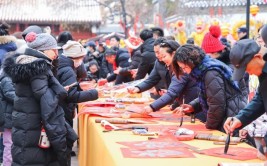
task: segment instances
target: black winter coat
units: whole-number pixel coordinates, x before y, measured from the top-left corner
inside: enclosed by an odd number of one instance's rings
[[[10,76],[15,84],[15,88],[16,96],[14,102],[14,109],[12,115],[13,124],[12,133],[12,139],[13,143],[12,150],[13,165],[16,166],[35,165],[42,166],[65,166],[69,165],[68,157],[70,153],[70,149],[68,149],[68,145],[72,145],[77,138],[77,136],[72,128],[65,121],[63,109],[59,106],[60,100],[63,100],[67,94],[65,90],[53,75],[51,71],[51,66],[48,58],[43,54],[34,50],[31,51],[36,53],[31,55],[39,58],[36,60],[32,60],[30,56],[26,55],[30,60],[26,59],[24,63],[17,63],[16,60],[18,57],[7,58],[4,65],[4,72]],[[39,148],[38,144],[40,137],[42,125],[44,127],[51,145],[48,149]],[[19,57],[23,57],[20,54]]]
[[[155,86],[157,86],[156,88],[158,92],[161,89],[167,89],[171,81],[171,79],[165,64],[163,62],[159,62],[158,59],[155,63],[155,65],[151,73],[148,78],[136,86],[137,87],[140,89],[140,92],[143,92],[150,89]]]
[[[65,100],[61,104],[65,112],[65,117],[71,126],[73,125],[73,116],[75,108],[77,105],[77,103],[83,102],[91,100],[96,100],[98,97],[98,92],[95,90],[82,91],[78,84],[77,85],[70,88],[68,92],[68,95]],[[74,67],[73,61],[71,59],[64,56],[60,56],[59,59],[58,78],[59,82],[64,86],[67,86],[77,82],[77,72]]]
[[[171,103],[177,98],[178,104],[183,104],[183,99],[185,103],[188,103],[198,97],[199,88],[197,86],[196,82],[190,79],[188,75],[186,74],[182,76],[178,80],[175,74],[172,78],[170,85],[169,85],[167,93],[166,93],[158,99],[156,100],[152,103],[150,105],[153,110],[156,111],[167,105]]]
[[[103,78],[107,78],[108,74],[113,74],[113,68],[112,64],[108,63],[106,59],[105,60],[105,56],[102,60],[102,62],[100,68],[100,77]]]
[[[117,52],[115,60],[116,66],[116,67],[120,67],[122,68],[129,67],[130,65],[130,61],[129,63],[130,57],[130,56],[127,50],[123,49],[119,49]],[[110,75],[107,79],[108,82],[114,81],[115,79],[115,85],[123,83],[132,81],[132,79],[131,75],[125,76],[118,74],[118,75],[114,73]]]
[[[131,58],[130,66],[128,67],[123,68],[121,69],[119,74],[122,75],[131,75],[130,70],[135,69],[137,69],[139,65],[141,62],[142,58],[141,54],[140,47],[138,48],[134,50],[133,50]]]
[[[14,85],[12,82],[11,78],[9,77],[4,73],[2,73],[0,77],[0,111],[3,112],[4,128],[11,129],[12,127],[12,119],[13,105],[15,97],[15,90]]]
[[[105,55],[105,51],[103,52],[98,53],[101,54],[99,55],[103,57],[100,66],[99,64],[100,68],[100,77],[103,78],[107,78],[108,73],[109,74],[112,74],[113,73],[113,69],[112,64],[109,64],[106,60]],[[104,50],[107,50],[107,48],[105,45]]]
[[[140,46],[141,48],[141,53],[142,59],[140,65],[139,63],[138,71],[136,75],[135,80],[143,79],[146,75],[146,74],[150,74],[154,66],[156,60],[156,56],[154,50],[154,41],[156,41],[152,38],[149,39],[148,39]]]
[[[233,86],[229,84],[219,72],[215,70],[208,70],[205,75],[203,79],[206,89],[206,95],[208,107],[206,126],[206,128],[210,129],[214,129],[222,131],[224,131],[223,126],[223,124],[227,117],[232,117],[238,114],[239,110],[243,109],[246,105],[248,100],[247,95],[247,91],[246,86],[244,80],[241,80],[241,82],[239,82],[239,87],[241,91],[241,92],[236,90],[231,87]],[[195,111],[200,110],[200,104],[198,99],[197,99],[193,101],[189,104],[194,107]]]

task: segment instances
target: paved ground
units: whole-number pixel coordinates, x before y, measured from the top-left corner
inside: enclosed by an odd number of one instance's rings
[[[78,152],[77,143],[75,143],[73,149],[74,152],[75,150],[76,156],[73,156],[71,159],[71,166],[79,166],[78,161]],[[75,118],[74,121],[74,129],[76,132],[77,134],[77,118]]]
[[[77,147],[76,145],[73,149],[76,153],[76,156],[73,156],[71,159],[71,166],[78,166],[79,165],[78,162],[78,158],[77,154],[78,156]]]

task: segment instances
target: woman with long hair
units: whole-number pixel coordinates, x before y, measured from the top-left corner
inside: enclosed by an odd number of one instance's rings
[[[172,61],[173,69],[175,73],[178,78],[185,73],[189,74],[191,78],[196,81],[200,89],[200,93],[198,98],[188,104],[184,104],[175,110],[180,113],[184,113],[197,112],[200,120],[206,123],[206,128],[211,129],[215,129],[223,131],[223,123],[226,119],[228,117],[236,115],[240,109],[244,108],[247,102],[247,98],[239,88],[238,83],[232,80],[232,70],[225,64],[218,60],[212,58],[206,55],[202,49],[194,45],[187,44],[180,47],[176,52],[174,57]]]

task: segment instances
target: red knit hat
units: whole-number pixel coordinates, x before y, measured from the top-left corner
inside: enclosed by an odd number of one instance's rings
[[[213,26],[210,26],[209,31],[204,37],[204,39],[203,39],[201,48],[207,53],[213,53],[221,51],[226,47],[220,42],[219,38],[221,34],[221,30],[219,26],[215,25],[211,25]]]

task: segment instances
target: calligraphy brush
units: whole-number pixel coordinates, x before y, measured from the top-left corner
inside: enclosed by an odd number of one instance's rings
[[[183,123],[183,116],[182,114],[180,121],[180,126],[178,127],[181,127]],[[185,98],[184,100],[184,95],[183,98],[183,102],[182,100],[183,103],[181,104],[184,104]]]
[[[229,147],[230,141],[230,137],[231,133],[229,132],[226,139],[225,143],[224,154],[228,154],[227,153]],[[230,125],[231,127],[233,120],[233,116],[231,119]]]
[[[148,130],[148,128],[147,127],[139,126],[130,126],[132,127],[127,127],[115,129],[109,130],[103,130],[103,132],[117,131],[124,130],[133,129],[131,130],[137,129],[141,129]]]

